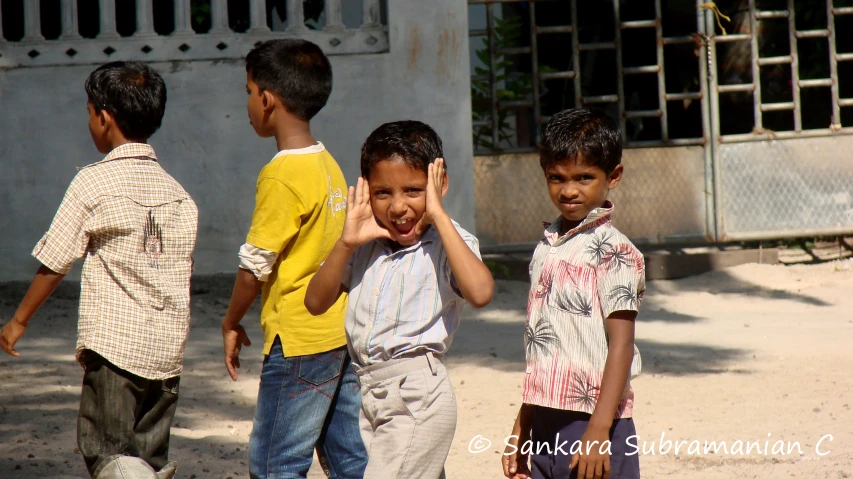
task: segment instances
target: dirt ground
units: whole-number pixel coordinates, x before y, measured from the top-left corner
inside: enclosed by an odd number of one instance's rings
[[[637,343],[643,357],[644,373],[633,382],[636,397],[635,416],[643,477],[740,478],[853,478],[853,260],[805,266],[745,265],[682,280],[651,282],[637,323]],[[77,284],[64,284],[37,315],[18,348],[22,358],[0,357],[0,478],[85,478],[85,468],[75,449],[75,425],[82,371],[74,361]],[[241,378],[235,383],[227,379],[221,359],[219,324],[229,297],[231,277],[219,276],[194,281],[193,318],[170,454],[180,462],[179,478],[247,478],[247,444],[255,402],[261,357],[256,346],[245,351]],[[459,422],[446,467],[448,478],[500,478],[499,453],[517,412],[524,361],[522,337],[527,284],[500,280],[493,304],[481,311],[468,310],[447,361],[458,398]],[[8,319],[22,296],[25,284],[0,284],[0,323]],[[256,343],[261,341],[256,307],[244,321]],[[705,453],[705,442],[725,442],[727,448]],[[309,477],[324,477],[315,468]]]

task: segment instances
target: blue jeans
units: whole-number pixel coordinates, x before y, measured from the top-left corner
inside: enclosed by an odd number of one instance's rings
[[[280,340],[278,336],[263,363],[259,394],[249,446],[250,474],[251,479],[280,479],[305,478],[312,464],[315,447],[322,464],[330,478],[345,479],[362,479],[367,462],[367,456],[360,433],[359,416],[361,405],[360,390],[357,378],[352,369],[346,346],[319,354],[284,358]]]

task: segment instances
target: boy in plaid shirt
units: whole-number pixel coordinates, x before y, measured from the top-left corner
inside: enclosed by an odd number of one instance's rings
[[[176,410],[179,378],[189,326],[189,289],[197,227],[197,208],[185,189],[162,169],[148,139],[160,127],[166,104],[166,87],[158,72],[139,62],[111,62],[91,72],[85,86],[88,95],[89,129],[96,148],[107,157],[81,169],[70,185],[50,227],[32,253],[42,264],[15,314],[0,332],[0,347],[13,357],[21,356],[14,348],[31,318],[79,258],[83,260],[76,358],[85,369],[78,423],[78,446],[92,477],[110,474],[111,464],[123,455],[140,457],[155,470],[159,479],[174,478],[176,464],[168,461],[170,426]]]

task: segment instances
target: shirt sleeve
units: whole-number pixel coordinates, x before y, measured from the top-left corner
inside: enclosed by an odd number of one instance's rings
[[[278,255],[274,252],[263,249],[247,243],[240,248],[238,255],[240,260],[239,267],[252,272],[259,281],[266,282],[271,274]]]
[[[79,182],[76,178],[70,185],[48,230],[36,245],[32,252],[33,256],[48,268],[60,274],[67,274],[76,260],[83,257],[87,249],[89,241],[89,233],[87,229],[87,222],[91,214],[91,210],[87,208],[79,194],[80,192]]]
[[[268,178],[258,181],[256,203],[251,225],[246,242],[258,248],[279,254],[284,250],[300,229],[302,218],[305,208],[297,193],[289,186],[277,178]]]
[[[347,264],[342,277],[341,284],[349,291],[351,287],[353,268],[356,258],[361,250],[359,247],[351,257]]]
[[[443,247],[441,253],[442,257],[441,260],[442,280],[451,287],[454,292],[459,298],[463,298],[462,294],[457,282],[455,275],[453,274],[451,266],[445,250]],[[459,232],[468,247],[471,249],[478,258],[482,259],[479,249],[479,242],[477,238],[470,234],[466,234]]]
[[[642,255],[633,245],[626,243],[617,243],[605,253],[596,269],[597,285],[597,291],[601,306],[603,318],[607,318],[616,311],[631,311],[638,312],[639,306],[645,290],[644,260]]]

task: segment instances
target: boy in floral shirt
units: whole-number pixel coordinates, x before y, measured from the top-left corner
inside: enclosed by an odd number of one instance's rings
[[[645,287],[643,257],[630,241],[611,224],[612,203],[606,200],[609,191],[616,187],[623,175],[621,134],[615,122],[600,111],[573,109],[558,113],[549,122],[543,134],[540,157],[551,198],[562,216],[547,226],[530,265],[531,283],[525,339],[527,366],[523,386],[523,402],[501,464],[507,478],[639,478],[639,459],[627,442],[636,432],[631,418],[634,396],[629,380],[640,372],[640,355],[634,343],[634,323]]]

